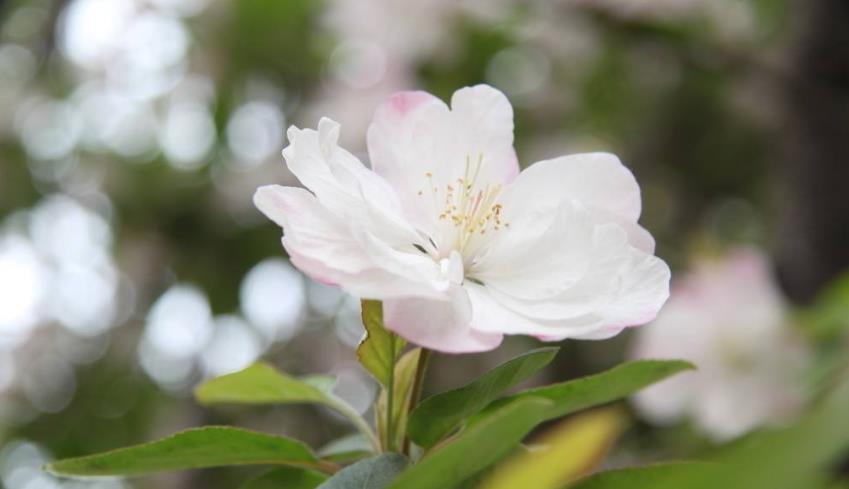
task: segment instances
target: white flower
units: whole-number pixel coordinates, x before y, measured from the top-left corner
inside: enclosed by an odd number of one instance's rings
[[[425,92],[399,92],[379,107],[367,134],[373,172],[337,144],[340,125],[322,118],[317,130],[290,128],[288,135],[291,144],[282,152],[289,168],[307,189],[277,186],[260,187],[255,196],[256,205],[284,229],[283,243],[294,265],[319,282],[335,284],[357,297],[383,300],[386,326],[416,344],[446,352],[467,352],[494,349],[506,334],[527,334],[547,340],[608,338],[626,327],[651,321],[668,296],[669,268],[653,255],[654,239],[637,224],[641,206],[639,188],[632,175],[614,155],[600,153],[566,156],[536,163],[520,174],[513,146],[513,112],[504,94],[484,85],[458,90],[452,98],[451,107]]]
[[[698,371],[678,376],[646,389],[635,397],[636,406],[648,418],[659,423],[669,423],[687,415],[707,434],[719,441],[736,437],[762,425],[778,422],[797,411],[805,398],[799,380],[809,352],[787,326],[782,299],[771,278],[765,258],[751,250],[737,250],[724,260],[701,263],[673,289],[672,297],[656,321],[640,330],[632,356],[639,358],[685,358],[696,364]]]

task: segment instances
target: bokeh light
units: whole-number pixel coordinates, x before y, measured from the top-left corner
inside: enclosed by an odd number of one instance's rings
[[[261,341],[256,332],[242,319],[236,316],[220,316],[215,318],[213,335],[208,345],[201,354],[201,363],[204,374],[208,377],[220,376],[240,370],[248,366],[256,360],[263,351]]]
[[[239,163],[252,167],[264,161],[273,155],[278,155],[281,147],[286,124],[285,117],[279,107],[268,101],[258,100],[245,103],[235,110],[227,124],[226,131],[228,147]]]
[[[252,268],[243,279],[240,290],[241,306],[246,318],[262,332],[267,339],[280,341],[292,337],[300,326],[300,320],[305,304],[305,288],[303,276],[282,259],[273,258],[261,262]]]

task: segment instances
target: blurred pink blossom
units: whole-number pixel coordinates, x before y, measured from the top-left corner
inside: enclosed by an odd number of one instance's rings
[[[707,434],[718,441],[734,438],[760,426],[778,422],[794,414],[801,406],[805,397],[800,377],[807,363],[808,353],[806,346],[789,327],[783,300],[770,273],[765,257],[751,249],[738,249],[720,261],[702,261],[673,287],[672,296],[657,320],[639,331],[633,351],[634,358],[684,358],[696,364],[698,371],[678,376],[642,391],[635,399],[636,406],[649,420],[666,424],[687,416]]]

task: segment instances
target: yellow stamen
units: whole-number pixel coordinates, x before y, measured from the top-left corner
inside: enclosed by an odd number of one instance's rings
[[[449,220],[452,224],[460,229],[455,242],[455,249],[462,250],[475,234],[484,235],[490,230],[497,231],[504,227],[509,227],[509,223],[502,221],[503,204],[496,202],[502,188],[501,184],[489,185],[479,190],[476,184],[484,162],[483,155],[479,155],[476,161],[467,156],[463,176],[456,179],[456,186],[448,183],[444,187],[444,206],[440,207],[437,202],[437,195],[440,189],[434,184],[432,172],[426,172],[425,177],[434,201],[434,208],[438,210],[437,216],[439,220]],[[418,195],[423,195],[424,191],[419,191]]]

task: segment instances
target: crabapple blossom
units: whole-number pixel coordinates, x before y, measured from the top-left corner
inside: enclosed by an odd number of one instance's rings
[[[698,371],[681,375],[645,389],[635,396],[635,405],[646,417],[658,423],[668,423],[687,416],[704,432],[718,441],[734,438],[762,425],[778,422],[797,411],[805,397],[799,379],[808,357],[807,349],[788,327],[782,299],[770,275],[765,258],[751,249],[740,249],[721,260],[701,262],[673,288],[672,296],[657,320],[639,331],[633,353],[636,358],[685,358],[696,364]]]
[[[513,110],[505,95],[492,87],[481,85],[457,90],[448,105],[426,92],[396,93],[378,107],[367,136],[371,170],[338,144],[340,125],[329,119],[321,119],[316,130],[289,128],[290,145],[282,151],[288,167],[305,188],[267,186],[259,188],[254,199],[259,209],[284,229],[283,244],[293,264],[318,282],[337,285],[355,296],[383,301],[386,327],[420,346],[446,352],[486,351],[497,347],[505,334],[524,334],[552,341],[568,338],[597,339],[612,337],[625,328],[651,321],[668,297],[669,267],[654,255],[654,238],[637,223],[641,210],[640,190],[631,172],[613,154],[599,153],[564,156],[535,163],[521,173],[513,146]]]

